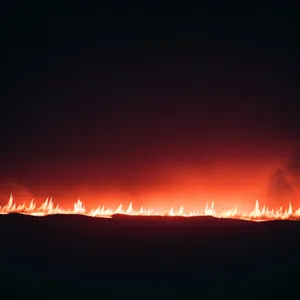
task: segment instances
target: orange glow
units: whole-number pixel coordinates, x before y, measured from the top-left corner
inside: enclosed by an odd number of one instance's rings
[[[225,210],[217,214],[215,208],[215,204],[213,201],[210,206],[208,202],[202,212],[194,211],[185,211],[184,206],[182,206],[178,209],[171,208],[166,211],[152,210],[141,207],[138,209],[134,209],[132,202],[129,204],[128,208],[124,209],[121,203],[115,210],[101,206],[88,210],[84,206],[83,202],[79,199],[74,204],[72,209],[61,208],[58,204],[54,205],[52,198],[48,198],[39,206],[37,206],[33,199],[27,206],[26,203],[17,205],[14,201],[13,196],[11,195],[8,202],[5,206],[0,206],[0,214],[19,213],[34,216],[44,216],[56,214],[76,214],[94,217],[105,217],[109,218],[116,214],[122,214],[144,216],[180,216],[184,217],[201,216],[212,216],[220,218],[228,218],[259,221],[286,219],[300,220],[300,207],[297,209],[293,209],[291,202],[286,210],[282,207],[275,209],[270,209],[266,206],[261,207],[257,199],[253,210],[249,212],[239,211],[238,207],[235,204],[230,210]]]

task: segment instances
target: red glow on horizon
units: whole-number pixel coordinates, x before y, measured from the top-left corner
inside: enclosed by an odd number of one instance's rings
[[[48,197],[52,197],[54,202],[61,207],[73,209],[74,202],[78,199],[82,200],[87,211],[97,209],[99,205],[108,207],[114,212],[122,202],[124,209],[132,202],[135,209],[143,207],[162,212],[169,211],[172,207],[178,211],[183,205],[185,212],[203,212],[208,202],[210,206],[214,202],[216,215],[227,211],[237,206],[239,211],[245,213],[252,211],[257,198],[261,204],[275,210],[283,206],[283,210],[289,209],[289,202],[295,208],[300,206],[300,192],[299,185],[293,185],[293,195],[285,195],[278,197],[271,197],[268,192],[268,184],[274,171],[284,166],[286,159],[290,157],[291,147],[269,149],[271,148],[263,144],[259,150],[254,151],[249,142],[248,147],[236,145],[233,150],[225,147],[221,148],[213,147],[210,159],[204,159],[200,162],[177,161],[151,165],[145,160],[145,164],[130,165],[119,169],[112,164],[101,167],[94,165],[86,165],[82,173],[74,170],[61,170],[50,169],[48,174],[38,177],[39,169],[35,170],[34,166],[30,169],[31,179],[22,181],[0,182],[0,206],[4,207],[7,203],[7,198],[12,191],[15,202],[28,205],[33,198],[38,207]],[[90,178],[84,175],[88,170],[91,174]],[[69,172],[70,176],[65,175],[61,176],[64,171]]]

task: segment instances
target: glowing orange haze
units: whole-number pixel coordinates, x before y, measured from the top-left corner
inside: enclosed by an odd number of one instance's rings
[[[228,150],[226,161],[218,157],[218,153],[214,153],[214,159],[194,165],[184,162],[180,164],[176,162],[158,166],[146,166],[140,169],[136,167],[118,180],[100,180],[95,183],[85,181],[81,184],[67,187],[67,183],[62,180],[52,181],[48,185],[44,183],[36,195],[51,195],[55,204],[49,199],[43,203],[46,197],[37,197],[28,190],[25,183],[23,186],[11,184],[0,188],[2,198],[7,197],[12,190],[17,204],[14,206],[12,197],[7,205],[1,200],[1,213],[20,212],[35,215],[44,215],[56,213],[79,213],[94,216],[110,216],[114,213],[176,215],[188,216],[195,215],[210,215],[258,220],[284,218],[299,218],[300,214],[297,188],[293,186],[293,197],[271,198],[268,194],[268,184],[271,176],[276,169],[283,167],[285,161],[289,156],[290,151],[289,147],[276,153],[277,148],[271,149],[267,148],[256,156],[251,152],[240,152],[235,148],[234,155]],[[114,178],[108,169],[103,168],[104,178]],[[30,201],[34,198],[38,205]],[[260,199],[261,206],[255,200]],[[80,202],[73,202],[79,198]],[[122,170],[118,171],[122,176]]]

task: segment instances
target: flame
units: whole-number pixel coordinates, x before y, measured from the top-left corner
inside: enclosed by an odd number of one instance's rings
[[[73,209],[63,209],[58,205],[54,206],[52,198],[47,198],[38,208],[33,198],[28,206],[25,203],[18,205],[15,202],[11,193],[8,202],[5,206],[0,206],[0,214],[19,213],[34,216],[42,216],[58,214],[76,214],[94,217],[105,217],[110,218],[115,214],[121,214],[143,216],[180,216],[184,217],[201,216],[211,216],[221,218],[228,218],[258,221],[291,219],[294,220],[300,220],[300,207],[294,210],[290,202],[288,208],[284,210],[282,206],[278,209],[270,209],[266,206],[261,207],[257,199],[254,208],[250,213],[239,212],[238,207],[235,205],[229,210],[221,212],[220,214],[216,214],[213,201],[211,205],[207,203],[203,213],[195,211],[187,212],[184,210],[184,206],[182,206],[176,211],[173,207],[169,210],[165,212],[161,212],[153,210],[146,209],[142,207],[140,209],[134,210],[132,202],[131,202],[126,210],[123,209],[123,205],[121,203],[118,208],[114,210],[100,206],[89,211],[87,211],[82,201],[79,198],[74,204]]]

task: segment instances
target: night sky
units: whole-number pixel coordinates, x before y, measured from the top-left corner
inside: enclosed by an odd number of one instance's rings
[[[89,204],[100,203],[113,206],[122,202],[154,207],[184,205],[191,208],[201,207],[208,201],[215,200],[216,204],[230,206],[235,203],[253,206],[256,198],[267,204],[286,204],[288,200],[300,205],[297,199],[300,174],[298,152],[300,139],[299,104],[299,31],[296,8],[281,3],[278,7],[263,4],[247,7],[236,3],[230,7],[180,7],[175,2],[164,5],[148,7],[139,1],[124,5],[102,1],[98,8],[73,4],[69,7],[39,6],[23,2],[2,12],[1,25],[1,107],[0,204],[6,202],[11,191],[19,200],[33,198],[41,199],[51,195],[59,203],[72,203],[79,197]]]

